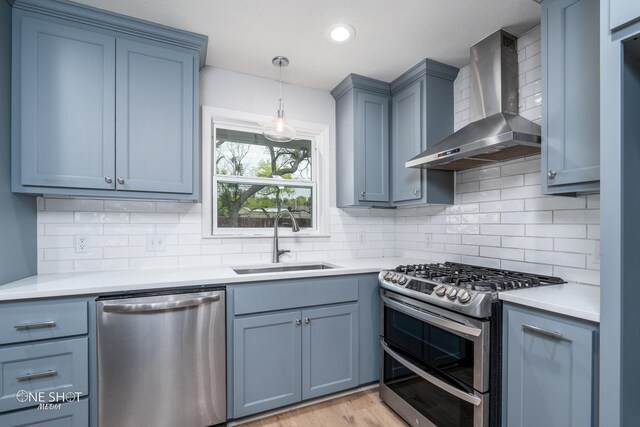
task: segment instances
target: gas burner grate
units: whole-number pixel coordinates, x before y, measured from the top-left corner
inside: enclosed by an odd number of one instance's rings
[[[544,285],[564,283],[564,280],[560,278],[506,270],[456,263],[446,262],[444,263],[431,263],[404,265],[397,266],[395,271],[406,275],[429,280],[434,282],[482,292],[489,292],[533,287]]]

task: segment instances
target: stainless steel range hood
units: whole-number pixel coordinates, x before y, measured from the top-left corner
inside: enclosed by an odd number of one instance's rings
[[[470,48],[471,58],[470,73],[471,123],[405,163],[406,167],[449,170],[460,170],[480,166],[489,163],[539,153],[541,148],[541,126],[518,115],[519,102],[518,97],[518,79],[517,38],[503,30],[499,30]]]

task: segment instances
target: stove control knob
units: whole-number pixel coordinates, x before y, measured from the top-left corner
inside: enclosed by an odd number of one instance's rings
[[[399,280],[401,276],[397,274],[394,274],[391,280],[394,283],[398,283],[398,279]]]
[[[441,297],[445,295],[447,289],[445,286],[441,285],[437,285],[434,289],[434,293],[435,291],[436,295],[441,296]]]
[[[402,276],[401,276],[398,281],[398,284],[403,285],[407,283],[407,281],[406,277]]]
[[[393,275],[393,273],[389,272],[387,272],[383,277],[383,279],[389,281]]]
[[[468,291],[464,290],[461,290],[458,294],[458,298],[459,302],[463,303],[463,304],[468,302],[471,298],[471,296]]]
[[[455,300],[456,298],[457,293],[457,289],[452,287],[447,290],[446,295],[450,300]]]

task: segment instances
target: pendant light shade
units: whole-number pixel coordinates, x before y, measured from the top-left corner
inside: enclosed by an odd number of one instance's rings
[[[272,59],[273,65],[279,67],[280,71],[280,96],[278,110],[274,120],[262,128],[263,134],[267,139],[276,142],[289,142],[296,138],[296,131],[286,120],[284,109],[284,104],[282,98],[282,67],[285,67],[289,65],[289,60],[285,57],[279,56]]]

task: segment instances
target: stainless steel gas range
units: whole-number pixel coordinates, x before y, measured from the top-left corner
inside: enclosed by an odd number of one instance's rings
[[[502,307],[497,295],[501,291],[564,283],[563,279],[454,263],[401,265],[393,271],[382,271],[379,275],[381,290],[381,362],[380,397],[411,425],[442,427],[492,427],[501,425],[501,365]]]

